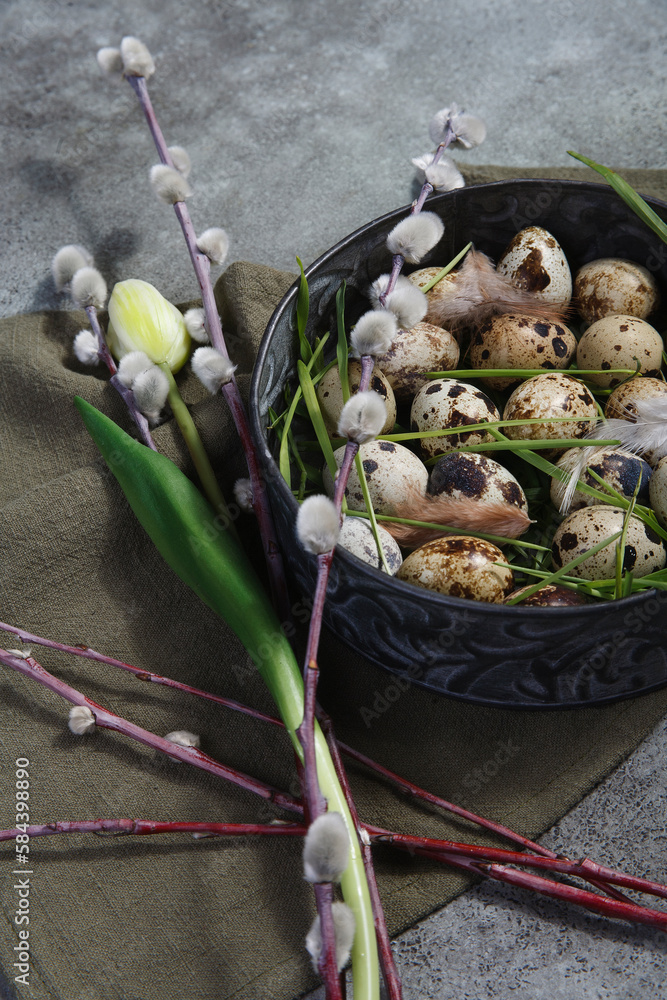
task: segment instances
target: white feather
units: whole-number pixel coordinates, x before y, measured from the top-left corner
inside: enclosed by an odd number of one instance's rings
[[[370,390],[356,393],[345,404],[341,412],[337,428],[340,436],[348,439],[360,445],[374,439],[381,432],[387,418],[387,411],[385,402],[379,394]]]
[[[569,473],[567,481],[555,481],[554,497],[555,501],[560,501],[559,511],[562,515],[569,513],[576,489],[584,470],[590,463],[597,451],[601,450],[603,446],[591,446],[582,448],[575,448],[565,454],[557,464],[559,468]]]
[[[297,517],[297,535],[301,544],[308,552],[317,555],[331,551],[337,543],[340,529],[340,518],[335,505],[329,498],[323,495],[314,495],[309,497],[300,505]]]
[[[319,816],[310,825],[305,839],[303,852],[304,878],[311,883],[330,882],[338,882],[348,865],[350,849],[349,836],[343,818],[340,813],[333,811]]]
[[[637,415],[631,419],[613,418],[605,421],[601,426],[605,435],[611,439],[619,438],[622,448],[633,453],[650,453],[652,464],[667,455],[667,395],[656,398],[636,401],[633,405]]]
[[[339,972],[346,964],[352,948],[356,926],[353,912],[345,903],[337,902],[332,904],[332,913],[334,926],[336,961]],[[322,949],[322,939],[319,915],[313,923],[306,938],[306,949],[311,956],[313,968],[317,973],[319,957]]]
[[[357,357],[370,356],[368,355],[379,356],[385,354],[390,348],[398,330],[396,318],[391,311],[380,309],[376,309],[365,313],[357,322],[350,335],[350,341],[353,355]]]
[[[423,212],[407,217],[399,222],[390,233],[387,239],[387,246],[392,255],[401,255],[409,263],[418,263],[440,240],[444,231],[443,223],[438,216],[430,212]]]

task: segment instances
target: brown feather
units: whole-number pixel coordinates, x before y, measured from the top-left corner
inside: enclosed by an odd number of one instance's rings
[[[525,511],[515,505],[501,501],[485,501],[472,498],[455,498],[442,495],[434,496],[421,494],[417,489],[409,491],[404,501],[393,509],[392,516],[444,525],[461,530],[493,534],[515,539],[525,532],[532,522]],[[420,545],[447,533],[441,530],[393,523],[386,520],[383,524],[401,546],[408,547]]]
[[[433,298],[426,317],[426,321],[450,330],[478,326],[492,315],[504,313],[520,313],[549,322],[562,322],[567,310],[539,300],[534,294],[517,288],[506,278],[498,273],[490,258],[479,251],[470,250],[450,285],[451,292],[440,298]]]

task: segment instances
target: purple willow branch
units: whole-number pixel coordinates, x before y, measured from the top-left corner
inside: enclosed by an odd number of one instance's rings
[[[336,957],[336,941],[332,907],[333,901],[333,887],[331,883],[317,883],[313,886],[320,923],[322,947],[318,962],[318,970],[325,984],[326,1000],[342,1000],[341,981],[338,971]]]
[[[419,850],[424,854],[458,856],[481,862],[520,865],[580,878],[590,882],[591,875],[604,882],[610,882],[637,891],[667,899],[667,886],[641,878],[624,874],[586,859],[571,861],[560,856],[551,858],[490,847],[397,833],[366,824],[365,827],[373,841],[386,843],[408,850]]]
[[[276,531],[254,443],[251,436],[246,413],[236,381],[232,378],[221,390],[230,408],[245,454],[252,486],[253,504],[263,545],[272,594],[277,611],[282,621],[289,622],[292,618],[284,568]],[[210,260],[197,248],[197,238],[186,202],[176,202],[173,207],[181,227],[200,289],[206,318],[206,325],[212,346],[229,359],[210,276]],[[173,168],[173,163],[153,108],[145,78],[130,75],[127,80],[137,96],[162,163]]]
[[[122,383],[117,375],[117,367],[108,347],[104,334],[100,325],[96,307],[91,305],[86,307],[85,311],[98,342],[98,353],[110,372],[110,382],[119,394],[125,403],[131,416],[138,428],[143,441],[151,450],[158,451],[150,432],[148,421],[142,412],[137,408],[133,392]]]
[[[31,656],[23,658],[0,648],[0,662],[49,689],[72,704],[87,707],[92,711],[97,726],[118,732],[138,742],[160,751],[171,757],[188,763],[249,791],[280,807],[299,814],[303,811],[300,803],[291,796],[259,780],[223,765],[196,748],[181,746],[146,730],[110,712],[75,689],[48,672]]]
[[[335,736],[332,721],[328,715],[320,711],[318,715],[345,798],[358,836],[373,909],[375,927],[381,964],[389,1000],[402,1000],[402,988],[393,957],[389,935],[378,889],[368,834],[360,821],[347,776],[341,760],[339,745]]]
[[[45,639],[19,628],[0,622],[0,630],[14,634],[25,643],[29,642],[112,666],[134,674],[139,680],[172,688],[216,703],[230,709],[282,728],[285,727],[281,720],[231,699],[216,695],[184,683],[134,666],[97,652],[86,646],[72,646]]]
[[[230,823],[163,821],[121,818],[122,819],[100,819],[89,821],[56,821],[52,823],[30,825],[24,829],[9,829],[0,831],[0,842],[12,840],[21,834],[33,838],[63,834],[88,833],[99,835],[124,835],[141,836],[171,833],[188,833],[203,836],[244,836],[248,835],[305,836],[306,829],[303,825],[278,822],[274,824],[258,824],[254,823],[240,824]]]

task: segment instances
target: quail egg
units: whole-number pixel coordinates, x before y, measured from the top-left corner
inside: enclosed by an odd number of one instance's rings
[[[573,333],[563,325],[538,320],[524,315],[497,315],[486,321],[471,337],[470,358],[472,367],[480,369],[491,368],[526,368],[563,369],[568,367],[576,351],[577,343]],[[504,389],[517,383],[518,379],[509,377],[491,377],[484,379],[484,384],[493,389]]]
[[[650,504],[658,520],[662,526],[667,528],[667,457],[660,460],[656,466],[653,472],[650,483]]]
[[[392,343],[390,350],[385,354],[377,358],[377,365],[387,379],[399,401],[412,398],[428,380],[424,376],[424,372],[437,371],[448,371],[456,368],[459,358],[459,346],[453,335],[444,329],[425,322],[420,322],[409,330],[399,330]]]
[[[501,603],[514,587],[512,570],[494,564],[506,561],[501,550],[488,541],[467,536],[449,535],[427,543],[414,551],[407,556],[397,574],[397,578],[409,583],[456,597],[492,603]]]
[[[502,431],[508,437],[515,440],[561,439],[582,438],[597,425],[597,410],[593,396],[583,383],[570,375],[558,372],[551,372],[528,379],[512,393],[506,404],[503,416],[503,420],[544,418],[543,422],[518,426],[507,426]],[[547,458],[556,455],[556,451],[549,450],[542,453]],[[555,417],[572,417],[566,421],[550,421]]]
[[[448,298],[455,293],[456,275],[456,271],[451,271],[437,282],[426,294],[430,310],[434,303]],[[409,281],[416,285],[420,289],[429,283],[442,269],[442,267],[426,267],[413,272],[407,276]],[[428,321],[428,312],[426,318]]]
[[[338,545],[375,568],[383,569],[379,555],[375,538],[370,523],[361,517],[353,516],[347,516],[344,521],[339,536]],[[377,524],[378,535],[387,564],[392,575],[398,571],[402,562],[402,554],[397,542],[382,526]]]
[[[402,445],[392,442],[374,440],[361,445],[359,450],[372,504],[376,512],[390,515],[395,507],[403,502],[409,492],[416,490],[425,495],[428,479],[428,470],[415,454]],[[345,494],[348,505],[352,510],[365,510],[365,503],[355,463],[352,467]],[[326,466],[323,472],[324,488],[331,498],[334,494],[334,482],[330,470]],[[341,466],[345,450],[344,446],[333,452],[337,465]]]
[[[338,366],[333,366],[324,375],[315,388],[317,397],[326,428],[332,437],[337,436],[337,425],[344,404]],[[390,432],[396,421],[396,403],[391,385],[380,369],[376,365],[371,376],[369,389],[381,395],[386,405],[387,417],[380,433],[386,434]],[[358,391],[361,378],[361,361],[350,359],[348,363],[348,374],[350,391],[353,395]]]
[[[547,584],[536,591],[519,603],[519,607],[567,607],[583,605],[589,603],[588,598],[580,593],[557,584]],[[528,590],[530,586],[525,586],[512,592],[506,599],[506,603],[512,599],[518,597]]]
[[[645,267],[627,260],[611,258],[602,258],[588,263],[580,268],[575,277],[573,292],[578,311],[586,322],[590,324],[608,315],[623,314],[645,319],[656,309],[659,303],[659,292],[655,279]]]
[[[581,369],[603,369],[603,374],[586,375],[587,380],[600,387],[614,388],[628,376],[622,374],[604,374],[609,369],[636,369],[639,363],[639,370],[643,375],[656,376],[660,370],[664,348],[663,339],[655,328],[643,320],[629,315],[617,314],[603,317],[592,324],[580,339],[577,350],[577,366]]]
[[[555,237],[546,230],[537,226],[530,226],[517,233],[501,256],[497,264],[497,272],[507,277],[516,287],[532,293],[540,301],[564,307],[569,304],[572,294],[572,280],[569,266],[564,253]]]
[[[523,489],[513,475],[498,462],[484,454],[452,452],[442,456],[432,468],[429,480],[428,491],[431,495],[444,495],[456,499],[468,497],[491,502],[495,501],[513,504],[526,512],[529,508]]]
[[[571,514],[563,521],[555,533],[552,545],[552,559],[555,568],[561,568],[579,555],[588,551],[606,538],[611,537],[622,529],[625,512],[621,507],[603,506],[586,507]],[[633,516],[629,519],[623,561],[623,570],[631,571],[635,577],[641,577],[664,568],[667,557],[667,551],[660,539],[644,522]],[[605,580],[614,578],[616,566],[616,551],[617,539],[569,571],[570,575],[587,580]]]
[[[637,416],[636,402],[655,399],[667,394],[667,383],[661,379],[648,377],[635,377],[617,386],[609,395],[605,409],[605,418],[610,419],[615,418],[635,420]]]
[[[645,505],[649,503],[649,484],[652,472],[650,465],[645,461],[629,452],[611,447],[602,447],[597,449],[587,462],[579,478],[585,484],[603,492],[604,490],[588,470],[592,470],[610,486],[629,500],[633,496],[641,475],[641,484],[637,496],[637,502]],[[574,494],[570,507],[570,511],[606,503],[601,500],[577,490]],[[551,486],[551,499],[556,507],[560,508],[567,485],[554,477]],[[566,451],[557,465],[569,472],[574,467],[574,463],[581,453],[580,447]],[[614,498],[609,494],[608,504],[614,505]]]
[[[413,402],[411,410],[411,430],[422,431],[459,427],[500,420],[500,414],[494,403],[482,392],[473,385],[454,379],[433,380],[421,388]],[[492,436],[482,430],[478,430],[438,437],[422,438],[421,443],[422,453],[427,456],[433,456],[454,450],[466,444],[472,445],[493,440]]]

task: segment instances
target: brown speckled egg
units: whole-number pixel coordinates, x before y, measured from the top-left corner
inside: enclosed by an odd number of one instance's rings
[[[489,368],[542,368],[551,370],[567,368],[575,354],[577,343],[573,333],[563,325],[541,321],[527,316],[507,314],[495,316],[486,321],[472,336],[470,350],[471,367],[482,369]],[[485,385],[493,389],[504,389],[517,383],[518,379],[509,377],[491,377],[483,380]]]
[[[497,272],[505,276],[517,287],[534,294],[538,300],[563,307],[569,304],[572,293],[572,280],[569,266],[564,253],[556,239],[546,230],[537,226],[530,226],[517,233],[500,257],[497,266]]]
[[[588,381],[601,387],[614,388],[628,376],[623,374],[604,374],[608,369],[615,368],[635,369],[638,362],[643,375],[654,376],[659,373],[662,361],[663,341],[657,330],[643,320],[629,315],[618,314],[606,316],[592,324],[581,337],[577,350],[577,366],[581,369],[603,369],[603,374],[586,375]]]
[[[567,607],[584,605],[590,602],[585,595],[557,584],[546,584],[517,605],[521,607]],[[506,599],[506,603],[522,594],[529,589],[528,585],[512,592]]]
[[[494,565],[498,562],[505,562],[505,556],[495,545],[481,539],[464,536],[450,535],[427,543],[408,555],[397,574],[398,579],[451,596],[490,603],[501,603],[514,587],[512,570]]]
[[[605,416],[609,419],[618,418],[635,422],[637,417],[637,403],[659,399],[667,394],[667,383],[658,378],[642,377],[638,376],[616,387],[608,398],[605,410]],[[642,456],[651,466],[656,466],[663,454],[650,449],[641,452]]]
[[[344,520],[339,536],[338,545],[373,567],[386,572],[381,563],[375,538],[369,521],[357,516],[348,516]],[[402,562],[402,555],[398,544],[388,531],[378,524],[377,528],[380,541],[390,573],[395,576]]]
[[[601,505],[593,507],[586,507],[571,514],[564,520],[555,533],[552,546],[552,560],[555,568],[561,568],[575,558],[622,529],[625,512],[622,508]],[[632,571],[635,577],[641,577],[664,568],[667,557],[667,552],[659,537],[643,522],[634,516],[629,519],[623,563],[623,569]],[[586,580],[609,580],[615,577],[617,539],[569,571],[569,575]]]
[[[459,358],[459,346],[453,335],[444,329],[425,322],[420,322],[409,330],[399,330],[388,352],[377,358],[377,366],[386,377],[398,400],[411,399],[428,380],[424,376],[424,372],[437,371],[448,371],[456,368]]]
[[[650,484],[650,504],[658,520],[663,527],[667,528],[667,456],[658,462],[653,472]]]
[[[630,501],[633,495],[641,474],[641,483],[636,502],[645,505],[649,503],[649,484],[652,473],[650,465],[642,459],[626,451],[610,447],[603,447],[596,450],[589,460],[580,477],[581,482],[600,491],[605,492],[601,486],[587,470],[590,469],[603,479],[606,483]],[[587,506],[593,506],[605,503],[614,505],[615,501],[611,494],[606,502],[577,490],[574,494],[570,507],[571,512]],[[554,477],[551,484],[551,499],[556,508],[560,508],[567,485]],[[581,453],[580,447],[566,451],[557,465],[569,471],[574,467],[569,463]]]
[[[503,502],[513,504],[524,511],[528,511],[528,504],[522,488],[513,475],[498,462],[484,454],[451,452],[442,456],[432,468],[429,480],[428,492],[433,495],[443,495],[457,499],[464,498],[474,498],[491,502]]]
[[[422,388],[414,399],[411,410],[411,430],[421,431],[451,428],[500,420],[500,415],[494,403],[482,392],[473,385],[454,379],[444,379],[430,382]],[[422,453],[426,456],[433,456],[454,450],[465,444],[473,445],[492,440],[492,436],[481,430],[421,439]]]
[[[372,504],[376,512],[390,515],[395,506],[405,501],[408,489],[416,489],[424,495],[428,481],[428,471],[419,458],[407,448],[394,442],[373,440],[361,446],[359,450]],[[354,510],[365,510],[363,495],[355,464],[353,464],[345,493],[348,506]],[[334,482],[329,470],[326,466],[323,472],[324,488],[331,498],[334,493]],[[340,469],[345,449],[344,445],[333,453]]]
[[[592,323],[605,316],[615,314],[624,314],[646,319],[659,305],[659,292],[655,279],[645,267],[627,260],[612,258],[602,258],[583,265],[575,276],[573,292],[578,311],[587,323]]]
[[[338,368],[334,365],[325,374],[316,386],[317,397],[325,424],[330,436],[336,437],[338,420],[344,404]],[[380,369],[376,365],[371,376],[369,389],[376,392],[384,399],[387,410],[387,417],[381,432],[385,434],[391,431],[396,421],[396,402],[391,385]],[[361,377],[361,361],[350,359],[348,363],[348,372],[350,391],[353,395],[358,391]]]
[[[597,420],[597,410],[593,396],[582,382],[568,374],[554,372],[529,378],[513,392],[506,403],[503,419],[519,419],[544,418],[544,422],[520,426],[509,426],[503,429],[507,437],[517,440],[562,439],[582,438],[595,427]],[[557,455],[557,451],[547,450],[540,453],[546,458]],[[549,417],[572,417],[566,421],[549,421]]]
[[[437,301],[448,298],[454,293],[456,278],[456,271],[451,271],[441,279],[426,293],[429,305],[430,306]],[[407,276],[408,280],[421,289],[426,285],[441,271],[445,264],[440,267],[426,267],[413,272]]]

